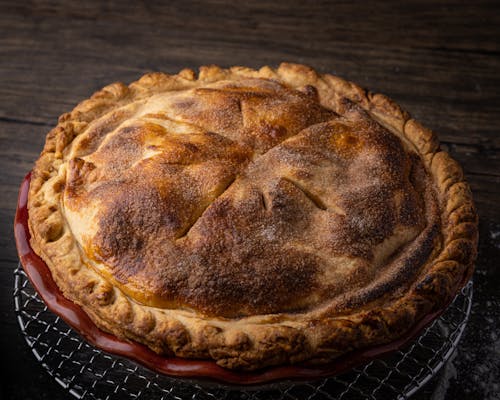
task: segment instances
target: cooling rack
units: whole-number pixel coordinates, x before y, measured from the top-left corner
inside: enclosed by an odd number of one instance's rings
[[[465,286],[444,313],[428,327],[422,333],[412,344],[382,359],[374,360],[363,366],[355,368],[346,373],[312,382],[282,382],[249,389],[204,384],[191,380],[183,380],[160,375],[127,359],[108,354],[88,344],[61,319],[50,311],[33,288],[20,264],[15,270],[14,301],[19,326],[26,342],[39,362],[57,382],[77,399],[113,400],[118,399],[201,400],[210,399],[266,400],[271,399],[287,400],[380,399],[408,399],[433,378],[447,362],[455,351],[467,323],[471,308],[473,289],[472,280]]]

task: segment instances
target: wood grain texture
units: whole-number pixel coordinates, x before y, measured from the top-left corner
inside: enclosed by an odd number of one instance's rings
[[[195,68],[204,64],[261,66],[265,64],[276,65],[283,61],[306,63],[323,72],[335,73],[374,91],[384,93],[398,102],[418,120],[438,133],[444,147],[462,164],[473,190],[481,220],[480,256],[475,277],[476,297],[473,316],[456,362],[457,378],[441,398],[452,399],[466,393],[469,399],[500,398],[498,386],[478,383],[496,378],[500,382],[499,358],[490,357],[498,347],[498,321],[500,317],[500,274],[495,261],[500,255],[500,10],[499,1],[396,1],[374,2],[328,1],[255,1],[239,2],[219,1],[137,2],[92,0],[84,2],[28,1],[0,1],[0,221],[0,302],[3,332],[0,346],[12,368],[0,380],[0,397],[11,399],[48,398],[69,398],[42,370],[29,353],[17,329],[11,296],[16,255],[12,234],[12,222],[19,183],[40,152],[46,134],[60,115],[101,87],[113,81],[131,82],[149,71],[175,72],[185,67]],[[33,379],[33,386],[22,383]]]

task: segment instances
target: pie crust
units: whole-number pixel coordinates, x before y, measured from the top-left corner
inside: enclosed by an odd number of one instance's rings
[[[272,365],[325,363],[354,350],[389,342],[403,336],[425,316],[448,303],[472,272],[477,246],[477,218],[469,187],[458,164],[440,149],[436,136],[384,95],[369,93],[352,83],[302,65],[282,63],[277,69],[201,67],[198,75],[187,69],[174,76],[154,72],[127,86],[120,83],[111,84],[60,117],[58,125],[47,135],[45,147],[33,171],[28,201],[31,247],[46,263],[63,295],[83,308],[96,325],[118,337],[143,343],[161,355],[213,360],[224,368],[252,370]]]

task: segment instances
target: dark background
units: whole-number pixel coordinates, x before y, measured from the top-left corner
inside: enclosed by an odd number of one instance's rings
[[[322,72],[333,73],[393,98],[424,124],[437,132],[445,148],[461,163],[472,187],[480,217],[480,248],[474,280],[475,294],[472,315],[451,370],[451,379],[433,399],[500,399],[500,271],[497,265],[500,251],[500,1],[449,1],[321,2],[213,1],[145,2],[92,1],[78,2],[22,1],[0,1],[0,322],[0,361],[5,372],[0,375],[0,399],[67,399],[71,396],[62,390],[36,361],[21,336],[14,313],[12,272],[17,263],[12,228],[18,186],[41,150],[45,135],[56,123],[57,117],[104,85],[117,80],[129,83],[149,71],[175,72],[185,67],[195,68],[204,64],[259,66],[287,61],[309,64]]]

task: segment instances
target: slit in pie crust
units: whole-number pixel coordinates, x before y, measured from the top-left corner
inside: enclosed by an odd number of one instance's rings
[[[45,147],[33,171],[28,204],[32,248],[46,263],[63,294],[81,307],[99,327],[125,339],[139,341],[162,355],[212,359],[225,368],[253,370],[266,366],[295,363],[322,364],[353,350],[388,342],[402,336],[424,316],[448,302],[472,271],[477,248],[477,218],[468,185],[458,164],[439,148],[438,138],[387,97],[367,92],[354,84],[328,74],[319,74],[307,66],[283,63],[276,69],[201,67],[198,75],[187,69],[176,75],[150,73],[128,86],[120,83],[111,84],[60,117],[58,125],[47,135]]]

